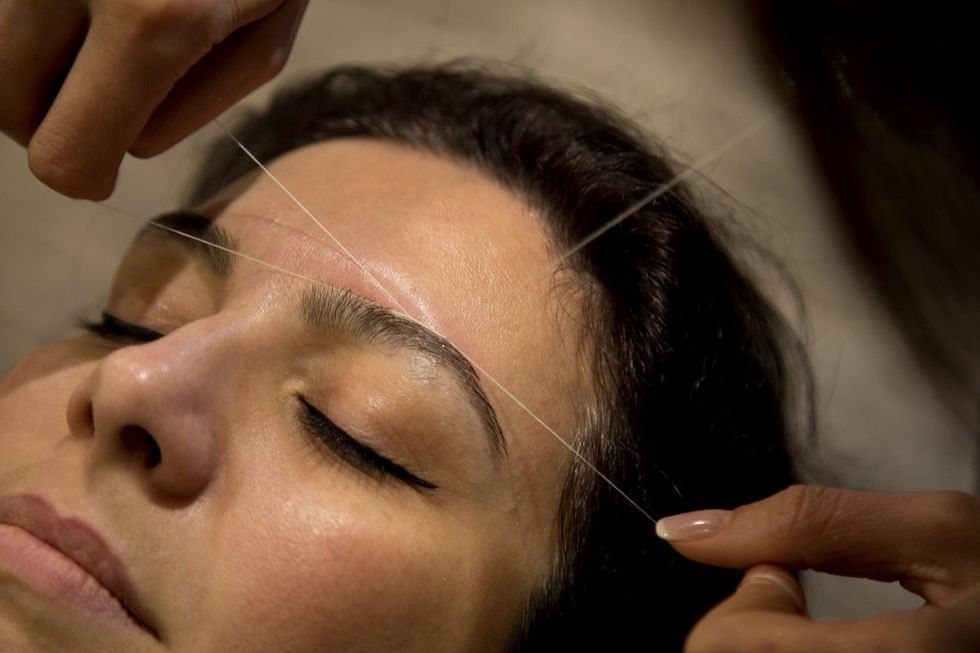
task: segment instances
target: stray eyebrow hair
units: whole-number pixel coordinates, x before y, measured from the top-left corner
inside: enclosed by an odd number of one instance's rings
[[[481,385],[476,370],[463,354],[450,342],[414,320],[349,291],[326,286],[312,286],[302,296],[301,311],[306,323],[317,329],[340,329],[373,343],[417,351],[428,357],[447,370],[455,378],[479,416],[488,435],[492,450],[498,455],[506,453],[506,441],[496,413]]]
[[[218,280],[224,281],[228,279],[233,271],[235,260],[234,254],[238,251],[237,241],[226,230],[215,224],[212,218],[190,210],[179,210],[156,217],[149,221],[136,236],[135,242],[152,237],[162,237],[166,240],[186,249],[205,264]],[[179,234],[185,234],[201,240],[186,237]]]

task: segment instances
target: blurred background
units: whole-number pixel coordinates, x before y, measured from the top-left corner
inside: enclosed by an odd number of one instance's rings
[[[750,125],[770,118],[761,129],[703,168],[695,184],[708,207],[771,253],[777,265],[747,248],[740,253],[803,336],[812,359],[816,380],[817,439],[804,453],[809,480],[864,489],[977,489],[977,414],[962,410],[924,369],[911,344],[839,225],[840,211],[792,107],[760,52],[759,33],[739,4],[722,0],[498,0],[494,2],[435,0],[311,0],[289,63],[276,82],[246,98],[245,104],[262,105],[276,85],[334,64],[356,62],[421,63],[469,55],[518,62],[559,85],[587,89],[608,99],[663,142],[683,166],[701,159]],[[181,205],[185,185],[206,144],[223,136],[213,124],[165,154],[150,161],[126,160],[110,206],[66,200],[45,188],[29,175],[23,150],[5,139],[0,147],[0,372],[36,346],[71,331],[74,315],[99,308],[116,262],[143,219]],[[811,609],[819,616],[860,615],[919,603],[895,586],[810,575]]]

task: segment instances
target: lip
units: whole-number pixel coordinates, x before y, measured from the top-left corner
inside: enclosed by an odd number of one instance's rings
[[[138,628],[158,640],[158,635],[145,616],[145,611],[121,561],[99,533],[79,519],[60,517],[50,504],[36,495],[16,495],[0,498],[0,570],[10,571],[34,590],[61,603],[67,603],[93,617],[99,617]]]

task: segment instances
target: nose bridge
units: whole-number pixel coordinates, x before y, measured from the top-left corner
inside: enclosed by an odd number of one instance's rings
[[[216,406],[213,393],[221,388],[210,382],[218,370],[227,369],[235,360],[240,347],[234,323],[209,318],[190,323],[153,342],[138,346],[122,348],[107,356],[96,370],[96,387],[112,388],[112,392],[127,396],[132,405],[146,409],[157,406],[169,413],[178,408],[184,413],[192,415],[204,408]],[[200,391],[207,387],[210,391],[207,395]]]
[[[227,377],[236,373],[243,343],[242,330],[235,321],[213,317],[192,322],[151,343],[119,349],[102,360],[87,383],[81,387],[70,413],[87,413],[88,427],[95,439],[94,471],[121,461],[128,469],[142,475],[156,491],[173,498],[188,499],[204,491],[219,472],[227,440]]]

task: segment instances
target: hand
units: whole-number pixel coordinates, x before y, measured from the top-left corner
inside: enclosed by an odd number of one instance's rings
[[[286,61],[307,0],[0,0],[0,130],[27,148],[30,168],[41,181],[68,196],[97,199],[111,194],[121,160],[127,151],[144,158],[160,153],[210,120],[243,96],[277,74]]]
[[[799,653],[934,653],[977,653],[980,649],[980,499],[964,493],[948,492],[895,493],[856,492],[811,486],[795,486],[762,501],[729,511],[706,511],[660,520],[657,532],[689,559],[718,566],[749,569],[738,590],[704,617],[691,632],[684,650],[688,653],[788,652]],[[895,580],[927,601],[924,606],[910,613],[889,614],[869,619],[815,622],[807,619],[802,591],[791,570],[810,569],[889,582]]]

